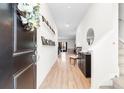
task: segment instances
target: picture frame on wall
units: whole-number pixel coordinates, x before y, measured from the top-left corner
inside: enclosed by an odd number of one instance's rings
[[[54,34],[55,34],[55,32],[49,23],[47,19],[46,21],[46,19],[43,15],[42,17],[42,21],[45,22],[45,23]]]
[[[42,44],[45,45],[46,45],[46,42],[44,37],[42,36],[41,35]]]
[[[43,45],[54,46],[55,46],[55,41],[50,40],[46,39],[42,36],[41,35],[41,40]]]

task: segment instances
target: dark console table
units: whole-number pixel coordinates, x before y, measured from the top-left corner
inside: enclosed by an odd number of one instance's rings
[[[78,63],[79,68],[83,74],[87,77],[91,77],[91,53],[87,52],[79,52],[79,54],[82,58]]]

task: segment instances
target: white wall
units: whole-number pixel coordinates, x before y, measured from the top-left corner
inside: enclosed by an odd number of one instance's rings
[[[37,53],[38,51],[37,55],[38,53],[37,62],[37,87],[38,89],[40,85],[50,70],[53,65],[56,61],[57,57],[57,48],[58,44],[57,41],[58,43],[57,38],[58,38],[57,36],[58,34],[56,26],[52,18],[51,17],[51,16],[48,9],[47,4],[41,4],[41,11],[40,9],[41,13],[40,11],[41,15],[42,15],[48,20],[51,26],[56,31],[55,34],[56,32],[55,36],[46,25],[44,22],[41,22],[40,25],[41,25],[37,32]],[[46,46],[42,45],[41,38],[41,36],[43,36],[48,39],[50,39],[56,41],[56,46]]]
[[[118,38],[118,5],[116,4],[92,4],[91,8],[87,11],[87,13],[81,22],[77,30],[76,37],[76,45],[78,46],[82,46],[82,51],[86,51],[90,48],[87,43],[86,38],[86,34],[89,28],[93,28],[94,29],[95,37],[94,42],[91,49],[92,51],[92,64],[91,62],[92,67],[92,71],[91,82],[92,88],[98,88],[99,86],[106,85],[111,85],[111,81],[110,78],[115,77],[113,76],[118,75]]]
[[[85,16],[81,22],[77,30],[76,42],[77,46],[80,46],[81,44],[82,48],[82,49],[87,50],[88,46],[86,39],[86,34],[89,28],[93,28],[95,33],[95,39],[94,43],[98,41],[106,32],[110,31],[113,27],[113,14],[114,10],[113,9],[113,5],[111,4],[92,4],[92,5],[88,11],[87,12]]]
[[[118,59],[118,38],[117,29],[113,29],[110,31],[103,37],[102,38],[96,45],[92,46],[92,53],[91,51],[92,57],[92,73],[91,84],[92,88],[99,88],[99,86],[112,86],[112,80],[114,77],[119,75]]]
[[[123,4],[119,4],[119,18],[123,20],[123,21],[119,21],[119,38],[123,41],[124,41],[124,4],[122,3]]]
[[[73,39],[59,39],[58,42],[67,42],[68,45],[67,46],[68,49],[74,49],[75,40]]]

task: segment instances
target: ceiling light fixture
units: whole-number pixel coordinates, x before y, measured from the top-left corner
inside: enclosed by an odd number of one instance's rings
[[[70,9],[71,7],[72,6],[68,6],[66,7]]]
[[[67,28],[71,26],[68,24],[65,25]]]

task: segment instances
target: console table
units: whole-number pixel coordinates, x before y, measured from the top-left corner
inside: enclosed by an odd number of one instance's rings
[[[82,59],[79,57],[77,56],[79,55],[73,55],[71,56],[70,57],[70,65],[71,63],[71,59],[75,60],[74,61],[74,67],[78,59]]]

